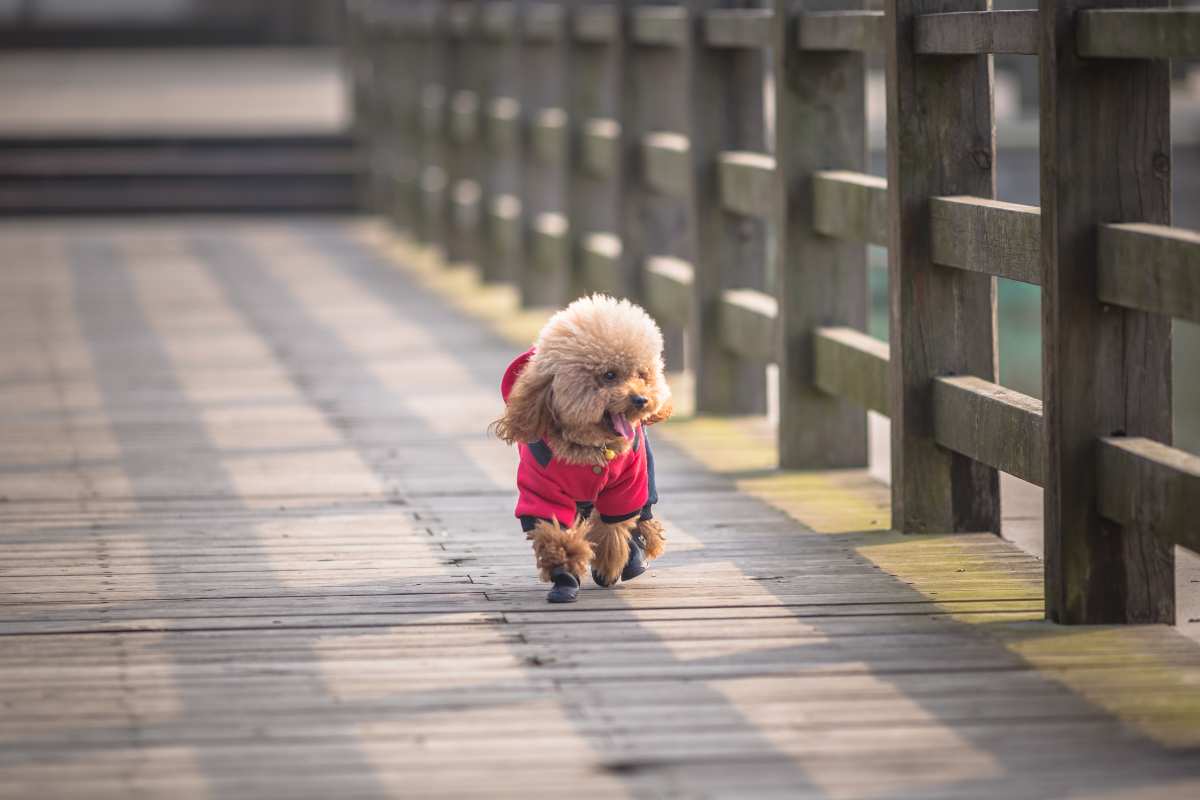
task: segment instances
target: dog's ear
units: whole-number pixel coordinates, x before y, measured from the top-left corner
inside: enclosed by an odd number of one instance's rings
[[[651,414],[642,420],[644,425],[651,425],[668,420],[673,412],[673,401],[670,398],[663,403]]]
[[[491,429],[496,435],[507,443],[536,441],[552,430],[556,423],[552,405],[552,376],[539,375],[532,369],[526,369],[517,379],[508,398],[504,415],[492,424]]]

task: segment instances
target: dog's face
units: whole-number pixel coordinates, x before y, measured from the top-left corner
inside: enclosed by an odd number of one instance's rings
[[[512,388],[505,415],[496,426],[501,436],[509,441],[534,441],[548,434],[585,447],[616,444],[633,439],[635,424],[659,422],[670,415],[670,392],[663,375],[661,330],[644,310],[630,302],[600,295],[578,299],[550,319],[539,335],[535,355]]]

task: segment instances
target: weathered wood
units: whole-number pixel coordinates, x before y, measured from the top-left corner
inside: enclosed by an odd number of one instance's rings
[[[1124,4],[1127,8],[1101,8],[1091,7],[1080,10],[1077,16],[1076,51],[1081,57],[1135,59],[1200,59],[1200,8],[1175,8],[1139,7],[1133,2]]]
[[[1170,223],[1169,71],[1167,62],[1084,59],[1076,51],[1076,24],[1080,12],[1097,4],[1078,0],[1045,0],[1041,7],[1041,141],[1043,388],[1047,441],[1047,468],[1044,498],[1047,612],[1051,620],[1069,624],[1172,621],[1174,614],[1173,551],[1143,526],[1118,527],[1098,515],[1099,491],[1095,466],[1098,438],[1118,434],[1171,443],[1171,339],[1169,318],[1105,305],[1098,298],[1098,224],[1116,222]],[[1134,4],[1153,7],[1157,0]]]
[[[915,51],[924,54],[975,54],[998,53],[1037,54],[1040,35],[1037,9],[938,13],[921,15],[915,19]]]
[[[775,195],[775,158],[758,152],[721,152],[718,157],[718,182],[721,204],[726,210],[747,216],[768,217],[774,211]]]
[[[593,44],[609,44],[618,36],[621,22],[619,4],[608,4],[586,5],[576,9],[571,22],[573,35],[578,42]]]
[[[487,114],[487,133],[490,146],[499,154],[509,157],[521,146],[521,108],[519,100],[509,96],[495,97],[489,104]]]
[[[479,92],[483,84],[485,67],[478,43],[472,35],[477,8],[476,0],[459,0],[446,4],[443,20],[443,38],[448,106],[444,111],[449,143],[446,167],[450,205],[450,223],[448,227],[445,249],[450,262],[480,265],[483,261],[482,227],[479,223],[484,173],[482,152],[476,141],[478,129]]]
[[[620,149],[621,126],[615,119],[586,119],[582,124],[580,147],[581,164],[592,176],[605,178],[614,176],[620,164]]]
[[[795,469],[862,466],[867,463],[867,426],[862,404],[821,390],[816,380],[816,328],[837,325],[863,330],[867,320],[866,247],[825,233],[818,227],[819,170],[834,168],[858,174],[867,167],[865,57],[857,48],[839,48],[829,52],[797,49],[797,28],[802,43],[806,26],[823,19],[821,9],[845,9],[844,0],[775,3],[776,25],[773,42],[775,105],[777,198],[773,232],[781,319],[779,458],[781,467]],[[846,218],[845,209],[834,210],[842,201],[826,195],[828,223]],[[881,222],[879,237],[886,240],[886,207],[875,210]]]
[[[1098,297],[1103,302],[1154,313],[1167,315],[1200,323],[1200,232],[1159,225],[1128,223],[1101,226],[1099,232],[1098,257]]]
[[[1125,526],[1133,526],[1150,530],[1165,544],[1182,546],[1200,553],[1200,457],[1145,438],[1105,437],[1098,444],[1097,477],[1099,514]]]
[[[747,358],[762,362],[775,362],[778,358],[778,304],[774,297],[759,291],[747,289],[734,289],[723,292],[718,323],[722,342],[730,350]]]
[[[850,51],[870,53],[879,53],[886,49],[886,31],[883,11],[837,10],[833,11],[810,11],[801,14],[798,22],[796,44],[803,51]]]
[[[731,151],[768,152],[765,93],[766,52],[758,49],[705,48],[699,22],[706,11],[741,5],[735,0],[694,0],[688,5],[694,24],[690,26],[691,86],[692,99],[688,124],[689,200],[695,222],[693,256],[696,298],[690,352],[695,354],[696,410],[702,413],[761,413],[766,411],[766,363],[741,358],[723,345],[719,324],[725,289],[767,289],[766,221],[731,213],[722,205],[720,153]]]
[[[531,154],[543,165],[555,167],[565,167],[568,149],[568,114],[563,108],[544,108],[536,114],[531,124]]]
[[[972,376],[935,378],[933,389],[933,409],[935,438],[940,445],[1039,486],[1043,484],[1045,447],[1041,402],[1037,399]]]
[[[516,275],[516,259],[523,250],[523,223],[520,197],[514,194],[501,193],[492,196],[488,208],[489,219],[488,226],[492,248],[496,251],[496,256],[505,259],[508,264],[514,265],[513,269],[500,279],[510,279]]]
[[[1036,207],[970,196],[934,197],[930,199],[931,259],[938,264],[1037,285],[1041,280],[1040,210]]]
[[[656,190],[664,194],[675,197],[687,197],[691,186],[691,181],[688,137],[677,133],[655,132],[643,136],[642,147],[643,179]]]
[[[580,242],[581,259],[580,268],[582,281],[589,291],[598,291],[617,296],[624,295],[624,284],[621,273],[621,241],[617,236],[606,233],[587,233],[582,235]]]
[[[529,264],[521,272],[519,284],[523,306],[557,306],[567,303],[572,287],[572,249],[568,240],[547,234],[561,229],[566,234],[565,215],[569,213],[569,183],[570,146],[568,124],[570,57],[566,30],[568,19],[565,7],[558,3],[530,2],[522,5],[522,45],[520,53],[520,82],[522,111],[527,121],[528,155],[522,165],[521,181],[523,217],[525,221]]]
[[[648,259],[645,269],[645,298],[647,309],[661,322],[668,322],[682,328],[688,325],[692,317],[694,271],[692,265],[678,258],[656,256]]]
[[[670,6],[644,6],[632,8],[631,33],[633,41],[639,45],[652,46],[685,47],[689,41],[689,21],[687,8],[681,5]]]
[[[851,171],[817,171],[812,176],[812,227],[821,234],[851,242],[884,246],[888,245],[888,183],[886,178]]]
[[[773,14],[771,9],[750,8],[740,9],[717,9],[707,12],[703,18],[705,44],[712,47],[745,48],[766,48],[770,43],[772,34]]]
[[[564,38],[566,16],[565,9],[561,4],[550,2],[528,2],[524,8],[523,33],[527,42],[541,44],[556,44]]]
[[[994,383],[997,375],[995,278],[942,268],[933,262],[928,198],[937,195],[995,196],[995,135],[992,114],[991,59],[983,55],[936,58],[920,57],[913,51],[914,23],[920,14],[987,9],[987,0],[888,0],[885,10],[888,24],[887,86],[888,92],[888,189],[890,196],[889,259],[892,471],[893,525],[906,532],[999,531],[999,477],[996,470],[938,446],[933,436],[932,380],[940,375],[972,375]]]
[[[519,234],[524,222],[521,218],[521,204],[525,137],[521,105],[521,43],[517,35],[519,19],[517,4],[505,0],[501,2],[484,2],[479,11],[479,46],[484,67],[479,97],[483,108],[483,137],[487,146],[484,171],[485,235],[487,244],[482,255],[480,274],[485,283],[508,283],[516,285],[525,264],[524,245]]]
[[[814,384],[825,393],[851,402],[861,408],[875,411],[884,415],[891,415],[888,382],[890,352],[887,344],[853,328],[831,327],[816,329],[812,337],[814,345]]]

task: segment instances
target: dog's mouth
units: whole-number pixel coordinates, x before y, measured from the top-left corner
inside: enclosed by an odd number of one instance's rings
[[[606,414],[605,419],[612,432],[623,437],[628,440],[634,439],[634,430],[632,425],[624,414],[610,411]]]

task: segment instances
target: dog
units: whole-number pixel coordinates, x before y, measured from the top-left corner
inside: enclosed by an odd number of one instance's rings
[[[575,602],[582,577],[590,566],[595,583],[607,588],[639,576],[664,550],[663,528],[651,512],[657,500],[653,458],[645,427],[666,420],[672,412],[671,394],[664,375],[662,331],[645,310],[626,300],[598,294],[580,298],[554,314],[541,330],[533,347],[516,358],[508,367],[500,384],[506,412],[491,427],[496,436],[519,449],[517,517],[532,546],[541,579],[554,585],[547,598],[550,603]]]

